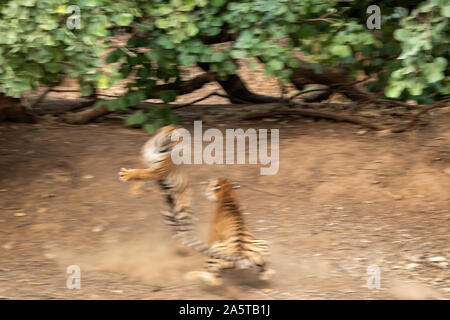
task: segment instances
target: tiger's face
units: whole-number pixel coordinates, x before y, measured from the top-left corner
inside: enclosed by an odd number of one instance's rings
[[[162,159],[166,159],[170,157],[170,153],[175,145],[179,144],[179,141],[172,141],[172,136],[175,131],[181,127],[173,125],[169,125],[159,129],[144,145],[141,150],[142,155],[145,163],[150,167],[156,164],[161,162]]]
[[[210,181],[207,186],[206,188],[206,192],[205,193],[208,199],[213,202],[217,202],[219,198],[219,194],[222,192],[226,192],[228,190],[241,188],[238,184],[234,183],[227,179],[221,178],[218,179],[215,179]]]
[[[178,141],[171,141],[172,133],[173,135],[174,131],[180,128],[180,126],[174,125],[170,124],[172,125],[168,125],[161,128],[157,131],[155,136],[154,139],[161,139],[165,142],[163,143],[169,145],[174,146],[180,142]]]

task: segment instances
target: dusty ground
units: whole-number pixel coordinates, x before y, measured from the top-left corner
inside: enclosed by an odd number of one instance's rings
[[[162,196],[155,183],[148,182],[141,186],[141,196],[116,177],[120,167],[139,167],[138,152],[148,135],[138,130],[125,129],[115,120],[88,126],[72,126],[49,122],[33,125],[0,123],[0,290],[0,298],[11,299],[329,299],[383,299],[450,298],[450,231],[450,115],[448,111],[431,118],[431,125],[407,133],[383,136],[370,132],[365,133],[354,125],[298,118],[287,120],[268,119],[238,124],[227,122],[225,116],[213,122],[214,108],[192,106],[182,112],[182,124],[191,129],[193,119],[202,117],[208,125],[224,129],[237,127],[280,128],[280,169],[277,175],[261,176],[256,165],[213,166],[199,165],[186,167],[195,191],[194,207],[197,214],[201,237],[205,239],[213,208],[203,195],[203,183],[214,177],[228,177],[242,184],[238,196],[253,233],[271,244],[273,267],[277,272],[276,278],[266,283],[257,281],[251,271],[228,272],[224,287],[213,289],[182,279],[185,272],[201,269],[202,257],[195,253],[180,249],[174,242],[159,213],[166,208]],[[82,289],[77,290],[66,289],[66,267],[78,264],[81,268]],[[376,264],[381,270],[381,289],[368,289],[366,268]]]

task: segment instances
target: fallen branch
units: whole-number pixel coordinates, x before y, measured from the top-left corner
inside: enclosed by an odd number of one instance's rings
[[[79,112],[67,114],[67,115],[63,117],[64,121],[70,124],[85,124],[111,112],[106,106],[102,105],[102,106],[93,107]]]
[[[180,95],[186,94],[194,91],[200,88],[207,83],[216,80],[216,72],[206,72],[192,79],[173,83],[159,85],[154,87],[148,94],[147,98],[157,98],[161,92],[174,90]],[[66,115],[64,118],[67,123],[74,124],[85,124],[94,120],[111,112],[106,106],[102,105],[102,106],[93,107],[79,112]]]
[[[433,109],[444,107],[446,106],[446,105],[450,100],[450,98],[440,101],[436,102],[429,106],[424,106],[424,109],[421,110],[414,115],[410,121],[403,126],[400,127],[392,130],[393,133],[398,133],[403,132],[413,127],[421,115],[422,115]]]
[[[279,115],[296,115],[315,118],[319,118],[352,123],[356,124],[378,131],[384,130],[388,128],[378,125],[356,116],[352,116],[346,115],[323,111],[310,110],[306,109],[298,109],[296,110],[276,110],[264,112],[256,112],[243,115],[236,118],[237,121],[261,118],[271,117]]]
[[[174,106],[171,109],[173,110],[183,108],[194,104],[207,99],[212,96],[217,96],[230,99],[228,95],[221,94],[216,92],[213,92],[201,98],[195,100],[191,102],[185,104]]]

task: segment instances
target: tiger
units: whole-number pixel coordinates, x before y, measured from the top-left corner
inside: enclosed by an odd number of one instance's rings
[[[176,130],[181,128],[180,126],[168,125],[158,130],[143,146],[141,152],[143,160],[147,167],[144,169],[130,169],[122,168],[119,172],[119,177],[121,181],[142,180],[156,180],[159,186],[165,195],[165,200],[171,210],[162,212],[165,221],[173,231],[175,239],[184,245],[200,252],[214,258],[245,264],[249,262],[244,260],[239,262],[243,257],[236,255],[227,255],[207,246],[207,245],[195,237],[195,226],[193,220],[193,213],[191,205],[192,192],[187,179],[183,173],[182,167],[174,164],[171,158],[171,153],[175,146],[182,141],[173,139],[172,136]]]
[[[188,280],[200,279],[208,285],[222,285],[221,270],[228,269],[234,268],[239,269],[255,266],[258,268],[260,280],[269,280],[275,273],[275,271],[267,267],[268,262],[267,259],[269,252],[267,243],[263,240],[256,239],[249,229],[239,208],[239,205],[236,199],[234,190],[240,187],[224,177],[209,182],[206,191],[207,198],[211,201],[216,202],[215,214],[210,228],[209,241],[209,246],[220,252],[242,256],[249,263],[245,266],[239,265],[232,261],[226,261],[219,258],[209,257],[206,261],[205,271],[193,271],[186,274]]]

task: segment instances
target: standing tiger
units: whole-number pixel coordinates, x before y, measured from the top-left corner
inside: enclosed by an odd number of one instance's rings
[[[119,174],[121,180],[126,181],[141,179],[145,179],[156,180],[165,194],[170,211],[163,213],[165,220],[174,232],[174,237],[183,244],[209,256],[235,262],[242,260],[242,257],[237,255],[229,255],[219,252],[213,248],[210,248],[205,244],[194,237],[194,228],[191,204],[191,189],[185,176],[183,175],[181,167],[176,165],[172,162],[171,155],[172,149],[181,141],[172,139],[172,136],[179,127],[171,125],[162,128],[151,138],[146,142],[142,149],[142,156],[147,168],[145,169],[128,169],[122,168]],[[241,263],[247,263],[245,260]]]
[[[269,254],[268,246],[265,241],[256,239],[253,234],[249,231],[234,195],[234,189],[238,187],[226,179],[220,178],[209,183],[206,193],[207,197],[212,201],[217,202],[214,217],[211,225],[209,239],[209,246],[222,253],[241,256],[243,260],[248,262],[247,266],[257,266],[259,273],[259,279],[264,280],[270,279],[275,272],[271,269],[267,268],[267,262],[266,258]],[[246,267],[231,261],[226,261],[219,258],[211,257],[206,260],[206,271],[194,271],[187,274],[187,279],[195,279],[199,278],[210,285],[220,285],[222,282],[220,273],[223,269],[238,268]]]

